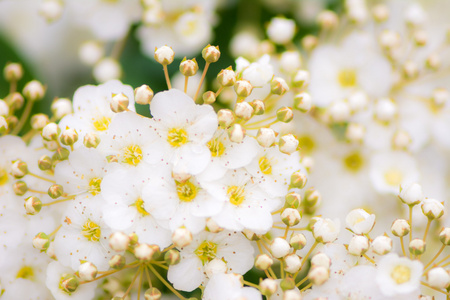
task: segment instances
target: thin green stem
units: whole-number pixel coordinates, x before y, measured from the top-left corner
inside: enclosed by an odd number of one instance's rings
[[[28,99],[28,101],[18,123],[14,129],[11,133],[13,135],[17,135],[21,130],[25,124],[26,120],[27,121],[30,114],[34,103],[35,102]]]
[[[179,298],[183,300],[187,300],[187,298],[183,297],[179,292],[172,287],[172,285],[167,282],[153,267],[154,266],[148,265],[148,267],[153,274],[170,290],[171,290],[173,294],[177,296]]]
[[[196,92],[194,98],[194,100],[195,102],[197,98],[199,93],[205,77],[210,64],[211,63],[206,62],[205,67],[203,71],[201,79]]]

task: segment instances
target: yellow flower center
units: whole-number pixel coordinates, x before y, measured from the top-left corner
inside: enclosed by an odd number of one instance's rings
[[[21,278],[31,280],[34,278],[34,271],[32,267],[28,266],[23,266],[18,272],[16,276],[16,278]]]
[[[184,29],[182,31],[183,35],[188,36],[194,34],[197,28],[197,22],[194,20],[192,20],[187,22],[186,21]]]
[[[0,186],[1,186],[7,183],[9,179],[8,174],[6,170],[2,168],[0,168]]]
[[[123,149],[123,155],[122,162],[130,165],[137,166],[140,162],[141,161],[143,156],[141,148],[137,145],[130,145],[124,148]]]
[[[299,142],[299,146],[302,152],[306,153],[310,153],[314,150],[315,146],[315,142],[314,141],[310,136],[306,135],[305,136],[301,136],[298,138]]]
[[[232,204],[237,206],[244,202],[245,198],[245,189],[243,186],[237,187],[239,186],[230,186],[227,190],[227,195],[229,196],[229,200]]]
[[[272,174],[272,168],[269,159],[265,156],[264,156],[259,159],[259,166],[262,173],[268,175]]]
[[[402,284],[409,281],[411,276],[411,269],[406,266],[402,265],[398,265],[396,266],[395,266],[390,275],[393,280],[398,284]]]
[[[94,128],[98,131],[103,131],[107,130],[111,121],[111,119],[107,117],[103,116],[95,120],[93,123]]]
[[[102,178],[94,178],[90,180],[89,185],[89,192],[94,196],[100,193],[101,191],[101,186]]]
[[[214,157],[218,157],[222,156],[225,150],[225,147],[222,142],[220,142],[216,137],[215,139],[211,139],[207,144],[207,145],[211,152],[211,155]]]
[[[342,69],[338,74],[338,81],[341,86],[345,88],[353,87],[356,86],[357,80],[357,75],[355,70],[351,69]]]
[[[135,205],[137,210],[142,216],[146,216],[151,215],[145,210],[144,205],[144,201],[140,198],[139,197],[137,201],[136,199]]]
[[[217,244],[210,241],[203,241],[199,246],[194,252],[197,256],[201,260],[203,265],[205,265],[205,263],[209,262],[215,258],[216,257],[217,249]]]
[[[89,241],[93,241],[96,242],[100,240],[101,232],[100,226],[94,222],[89,219],[84,223],[84,224],[82,227],[82,235],[88,239]]]
[[[186,131],[182,128],[173,128],[168,131],[168,133],[167,140],[172,147],[179,147],[187,143],[188,141],[188,135]]]
[[[364,164],[364,160],[361,154],[357,152],[355,152],[350,154],[344,158],[344,165],[348,170],[353,172],[357,172],[361,169]]]
[[[401,183],[403,179],[403,174],[400,170],[396,169],[389,169],[384,175],[385,180],[388,185],[393,186],[399,186]]]
[[[180,200],[184,202],[190,202],[196,198],[199,189],[200,188],[195,185],[189,180],[188,180],[184,182],[179,182],[175,181],[176,183],[177,193]]]

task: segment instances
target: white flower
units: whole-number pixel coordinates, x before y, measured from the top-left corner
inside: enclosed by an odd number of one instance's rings
[[[253,87],[258,87],[257,89],[253,89],[249,97],[246,98],[246,101],[251,101],[257,99],[264,99],[270,92],[270,82],[274,75],[273,65],[270,62],[270,55],[264,55],[255,62],[251,63],[244,58],[240,57],[236,60],[236,72],[242,74],[242,79],[248,80]]]
[[[400,257],[396,254],[389,254],[382,257],[377,266],[377,273],[375,279],[384,296],[392,296],[410,293],[420,288],[420,281],[423,270],[423,266],[421,262],[417,260],[411,260],[405,257]]]
[[[369,233],[372,229],[375,223],[375,216],[376,215],[367,213],[365,210],[361,209],[354,209],[347,215],[346,219],[346,223],[349,228],[356,234],[365,234]]]
[[[255,300],[259,300],[263,297],[257,289],[248,287],[243,287],[242,284],[237,276],[233,274],[217,274],[212,277],[207,284],[204,290],[203,295],[203,300],[221,300],[238,299]]]

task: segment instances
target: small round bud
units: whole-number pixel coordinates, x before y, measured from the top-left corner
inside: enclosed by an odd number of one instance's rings
[[[417,64],[413,61],[406,61],[403,66],[403,73],[406,78],[411,79],[415,78],[417,77],[419,73],[419,69]]]
[[[39,169],[43,171],[48,170],[49,170],[53,167],[53,163],[50,157],[46,155],[44,155],[40,157],[38,161],[38,165]]]
[[[274,77],[271,82],[271,93],[277,95],[284,95],[288,90],[289,92],[289,87],[285,80],[283,78],[279,77]]]
[[[208,63],[212,63],[217,62],[220,57],[220,53],[221,54],[218,46],[214,46],[208,45],[202,51],[202,56],[204,60]]]
[[[260,115],[264,114],[265,110],[265,105],[263,101],[261,100],[255,100],[250,103],[252,106],[254,110],[254,115]]]
[[[30,215],[34,215],[40,212],[40,211],[42,207],[42,203],[39,198],[38,198],[34,196],[31,196],[25,199],[25,201],[24,206],[27,214]]]
[[[225,229],[221,227],[211,218],[207,218],[206,221],[205,230],[210,231],[208,232],[216,233],[220,232],[224,230]]]
[[[62,118],[67,115],[71,114],[72,112],[72,103],[69,99],[65,98],[59,98],[55,100],[54,100],[51,105],[51,110],[54,115],[58,120]]]
[[[8,123],[6,119],[4,118],[6,117],[0,116],[0,134],[4,134],[8,129]]]
[[[329,278],[329,269],[322,266],[319,266],[311,268],[308,274],[308,277],[310,281],[313,285],[319,286],[326,282]]]
[[[236,102],[235,112],[236,116],[244,120],[249,120],[252,116],[254,112],[254,110],[252,106],[247,102],[238,102],[237,104]]]
[[[212,278],[215,274],[223,274],[227,272],[227,265],[223,260],[218,258],[215,258],[209,262],[205,267],[205,272],[208,278]]]
[[[9,114],[9,107],[7,103],[6,102],[6,101],[0,99],[0,116],[7,117]]]
[[[192,242],[193,236],[192,238],[192,233],[186,228],[180,227],[175,230],[172,235],[172,240],[175,246],[179,248],[182,248],[188,245]]]
[[[270,250],[272,254],[275,258],[281,258],[285,256],[289,253],[290,249],[290,245],[289,244],[285,239],[277,237],[272,242],[270,246]]]
[[[424,200],[424,196],[422,190],[422,186],[417,183],[413,183],[409,185],[405,187],[406,186],[401,186],[400,189],[400,193],[398,196],[402,202],[408,205],[413,206],[420,203],[420,202]]]
[[[21,64],[19,63],[7,63],[4,69],[4,77],[7,82],[16,82],[20,80],[23,76],[23,69]]]
[[[68,159],[69,154],[70,156],[70,151],[67,149],[62,147],[58,147],[60,148],[57,148],[53,156],[53,160],[62,161]]]
[[[287,134],[280,137],[278,144],[280,152],[287,154],[291,154],[298,150],[299,142],[294,135],[290,134]]]
[[[314,267],[321,266],[326,268],[329,269],[331,265],[331,260],[328,255],[327,255],[324,253],[316,253],[311,259],[311,263],[312,267]]]
[[[122,269],[125,265],[126,264],[126,260],[125,256],[118,254],[116,254],[111,257],[108,263],[111,268],[118,270]]]
[[[435,105],[438,107],[442,107],[449,101],[450,95],[448,90],[443,88],[437,88],[433,90],[432,97],[431,99],[434,105]]]
[[[47,115],[43,114],[39,113],[41,114],[36,114],[31,117],[31,122],[30,120],[31,126],[32,128],[36,130],[41,130],[49,123],[49,119]]]
[[[257,141],[261,146],[266,148],[270,147],[274,145],[276,140],[276,135],[273,129],[269,128],[260,128],[257,133],[256,139]]]
[[[330,219],[326,218],[318,218],[312,227],[312,231],[313,235],[317,242],[323,243],[327,243],[332,242],[337,239],[337,238],[339,234],[339,223],[337,220],[336,222]]]
[[[60,140],[63,145],[70,146],[77,142],[78,140],[78,135],[75,129],[71,128],[68,128],[61,133]]]
[[[307,179],[307,175],[300,171],[296,171],[298,172],[294,172],[291,176],[289,189],[290,188],[295,188],[302,189],[306,185]]]
[[[296,250],[300,250],[304,248],[307,243],[306,237],[301,233],[296,234],[292,235],[289,241],[290,246]]]
[[[294,96],[294,108],[302,112],[307,112],[311,109],[312,105],[312,99],[309,93],[303,92],[301,93],[299,93]]]
[[[235,84],[236,80],[236,73],[231,68],[223,69],[221,70],[217,76],[218,83],[222,86],[226,86],[227,87],[232,86]]]
[[[373,252],[379,255],[384,255],[388,253],[392,250],[393,244],[393,243],[392,239],[386,236],[382,235],[377,237],[373,240],[371,245]]]
[[[157,288],[153,287],[152,287],[148,289],[147,289],[144,294],[144,299],[147,300],[157,300],[161,299],[162,295],[162,294]]]
[[[144,84],[139,87],[137,87],[134,91],[135,98],[135,102],[141,105],[145,105],[150,104],[151,100],[153,99],[154,93],[152,89],[147,85]]]
[[[122,74],[122,68],[120,64],[117,60],[110,57],[105,57],[98,61],[95,65],[93,69],[93,75],[96,81],[102,83],[106,82],[110,80],[120,78]]]
[[[16,195],[21,196],[25,194],[28,190],[28,186],[27,186],[26,182],[22,181],[18,181],[14,183],[12,187],[13,187],[13,190]]]
[[[389,17],[389,8],[383,3],[384,4],[379,4],[375,5],[372,9],[372,14],[375,20],[376,21],[381,23],[382,22],[386,21]]]
[[[369,248],[369,242],[368,238],[364,236],[357,235],[352,237],[348,246],[348,250],[349,254],[357,256],[360,256],[364,254]]]
[[[23,95],[30,101],[36,101],[41,100],[44,96],[45,92],[45,88],[40,82],[36,80],[32,80],[26,84],[23,90]]]
[[[260,270],[266,270],[270,267],[271,267],[274,261],[273,260],[269,255],[265,254],[261,254],[257,256],[255,260],[255,267]]]
[[[41,251],[46,251],[50,245],[50,239],[47,234],[46,234],[43,232],[39,232],[33,239],[32,243],[34,248],[35,248]]]
[[[14,177],[19,179],[25,176],[28,172],[28,170],[27,163],[19,159],[12,162],[11,173]]]
[[[50,186],[48,190],[48,195],[53,199],[59,198],[59,197],[63,195],[64,191],[63,186],[62,186],[58,184],[54,184]]]
[[[227,128],[235,122],[235,118],[233,113],[231,110],[227,109],[220,109],[217,114],[218,121],[220,126],[224,128]]]
[[[281,219],[284,224],[291,227],[296,225],[300,222],[301,218],[300,212],[296,209],[292,208],[285,208],[281,214]]]
[[[289,192],[285,197],[285,203],[284,207],[298,209],[301,203],[301,195],[295,192]]]
[[[425,65],[426,67],[432,70],[437,70],[441,67],[442,63],[442,61],[440,55],[437,53],[432,53],[426,58]]]
[[[428,198],[424,200],[423,201],[421,206],[423,214],[429,218],[431,220],[440,218],[444,213],[444,207],[442,203],[434,199],[430,199]]]
[[[356,123],[349,123],[346,129],[345,135],[347,140],[351,142],[362,142],[364,138],[365,134],[365,128],[363,125]]]
[[[162,46],[162,47],[155,49],[155,52],[154,57],[156,61],[162,65],[168,65],[172,63],[174,59],[175,53],[171,47],[166,46]]]
[[[127,110],[128,109],[129,101],[128,97],[124,94],[122,93],[118,93],[120,94],[113,94],[112,97],[110,105],[111,110],[116,113],[122,112]]]
[[[255,233],[255,232],[248,229],[244,229],[243,231],[242,229],[242,232],[247,239],[251,241],[255,241],[260,240],[261,236]]]
[[[397,113],[397,107],[393,101],[391,99],[387,98],[381,98],[376,102],[375,107],[375,115],[377,119],[383,122],[387,122],[392,121],[395,116]]]
[[[281,287],[282,291],[291,290],[295,288],[295,282],[293,278],[287,277],[280,281],[280,289]]]
[[[48,123],[43,129],[41,134],[44,139],[48,141],[55,140],[58,138],[61,132],[61,130],[57,124],[52,122],[53,123]]]
[[[8,104],[10,109],[12,110],[16,110],[22,108],[25,101],[24,100],[23,96],[18,92],[14,92],[14,93],[8,95],[5,99],[5,100]]]
[[[249,81],[247,80],[242,79],[235,82],[234,87],[236,93],[238,97],[243,98],[244,98],[248,97],[251,93],[253,89],[253,87]]]
[[[295,289],[290,289],[292,290],[288,290],[284,291],[283,297],[282,300],[302,300],[302,297],[299,291]]]
[[[117,252],[121,252],[127,250],[130,244],[130,237],[126,234],[122,232],[115,232],[110,235],[109,240],[109,244],[111,248],[112,249]]]
[[[242,142],[246,134],[246,132],[244,128],[239,124],[234,124],[228,129],[228,133],[230,141],[237,143],[238,143]]]
[[[325,10],[321,12],[320,12],[318,16],[318,22],[321,28],[326,30],[330,30],[335,28],[338,26],[339,22],[338,15],[334,12],[329,10]]]
[[[61,16],[63,12],[64,6],[63,7],[63,2],[59,0],[45,0],[40,3],[39,12],[46,20],[46,21],[50,23],[55,21],[59,19]]]
[[[409,222],[403,219],[398,219],[394,221],[391,227],[391,231],[394,235],[398,237],[402,237],[406,235],[410,232],[410,227]]]
[[[351,113],[350,105],[345,101],[335,101],[329,106],[328,111],[333,122],[338,123],[346,122],[349,120]]]
[[[277,290],[278,286],[276,280],[267,278],[263,280],[259,283],[261,293],[267,297],[269,297],[274,294]]]
[[[292,83],[294,87],[304,89],[309,85],[310,77],[310,75],[308,71],[304,70],[298,70],[294,75],[292,79]],[[294,100],[295,102],[295,97]]]
[[[165,253],[164,258],[165,262],[170,266],[171,265],[175,265],[179,263],[181,259],[180,253],[179,251],[175,249],[171,249]]]
[[[425,252],[426,248],[426,244],[424,240],[420,239],[413,239],[409,244],[409,250],[411,254],[416,255],[421,255]]]
[[[318,43],[318,38],[315,36],[311,35],[307,35],[303,37],[301,41],[302,47],[304,49],[308,52],[312,51],[317,45]]]
[[[267,34],[270,40],[277,44],[285,44],[291,41],[295,34],[296,30],[296,26],[294,21],[283,17],[276,17],[272,18],[267,28]]]
[[[9,117],[5,118],[7,124],[7,128],[10,128],[8,129],[13,130],[17,125],[19,121],[17,117],[13,115],[11,116],[7,116]],[[4,118],[3,116],[2,118]]]
[[[450,245],[450,228],[448,227],[444,227],[439,234],[439,238],[441,242],[445,245]]]
[[[78,55],[82,63],[86,65],[91,66],[95,65],[100,59],[104,57],[105,52],[104,49],[100,43],[96,41],[87,41],[83,43],[82,43],[80,47],[79,48]]]
[[[432,268],[427,274],[427,281],[430,286],[439,290],[448,288],[450,284],[450,276],[449,274],[444,268],[440,267],[435,267],[437,268]]]
[[[319,191],[312,188],[309,188],[305,193],[304,199],[305,207],[306,208],[310,208],[317,207],[321,202],[321,195]]]
[[[278,109],[276,114],[277,118],[277,120],[283,122],[283,123],[287,123],[291,121],[293,119],[294,115],[292,109],[289,107],[281,107],[283,108]]]
[[[428,35],[426,31],[424,30],[416,30],[413,34],[413,38],[416,45],[416,46],[421,47],[426,45],[428,40]]]
[[[301,260],[299,256],[295,254],[290,254],[286,256],[285,256],[283,260],[284,260],[285,264],[284,270],[289,273],[295,273],[300,270],[301,264]]]
[[[86,134],[85,135],[83,139],[83,143],[86,148],[95,148],[99,145],[100,141],[101,141],[99,135],[95,133],[91,132]]]
[[[79,276],[82,281],[91,281],[95,279],[97,275],[98,271],[96,266],[92,263],[87,261],[81,264],[80,265],[78,271]]]
[[[195,58],[191,60],[186,60],[186,56],[181,63],[179,67],[180,73],[184,75],[185,76],[192,76],[196,74],[199,68]]]
[[[206,104],[212,104],[216,101],[216,97],[215,93],[211,91],[207,91],[202,95],[203,103]]]
[[[348,227],[353,233],[358,234],[367,234],[371,231],[375,224],[375,215],[369,213],[362,209],[354,209],[348,213],[345,220]]]
[[[129,234],[130,241],[130,245],[134,246],[135,245],[138,243],[139,239],[138,235],[134,232],[133,232]]]
[[[77,277],[73,274],[65,274],[61,279],[59,285],[60,289],[69,294],[70,294],[76,291],[79,285],[79,281]]]

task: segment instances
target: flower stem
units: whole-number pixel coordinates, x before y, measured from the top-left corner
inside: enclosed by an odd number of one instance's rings
[[[147,265],[151,272],[165,285],[168,289],[172,291],[172,293],[176,295],[179,298],[183,300],[187,300],[187,298],[183,297],[179,292],[172,287],[172,285],[167,282],[151,265]]]
[[[169,77],[167,65],[163,65],[164,73],[167,85],[169,90],[172,89],[171,83],[170,81],[170,77]]]
[[[425,271],[438,257],[442,252],[444,249],[446,245],[442,245],[442,247],[440,249],[427,265],[424,268]]]
[[[194,98],[194,100],[195,102],[197,98],[202,85],[208,69],[210,64],[211,63],[206,62],[205,67],[203,71],[201,79],[196,92]]]
[[[28,100],[28,101],[23,112],[17,125],[11,133],[12,135],[16,135],[20,132],[28,118],[31,112],[33,105],[34,101]]]

